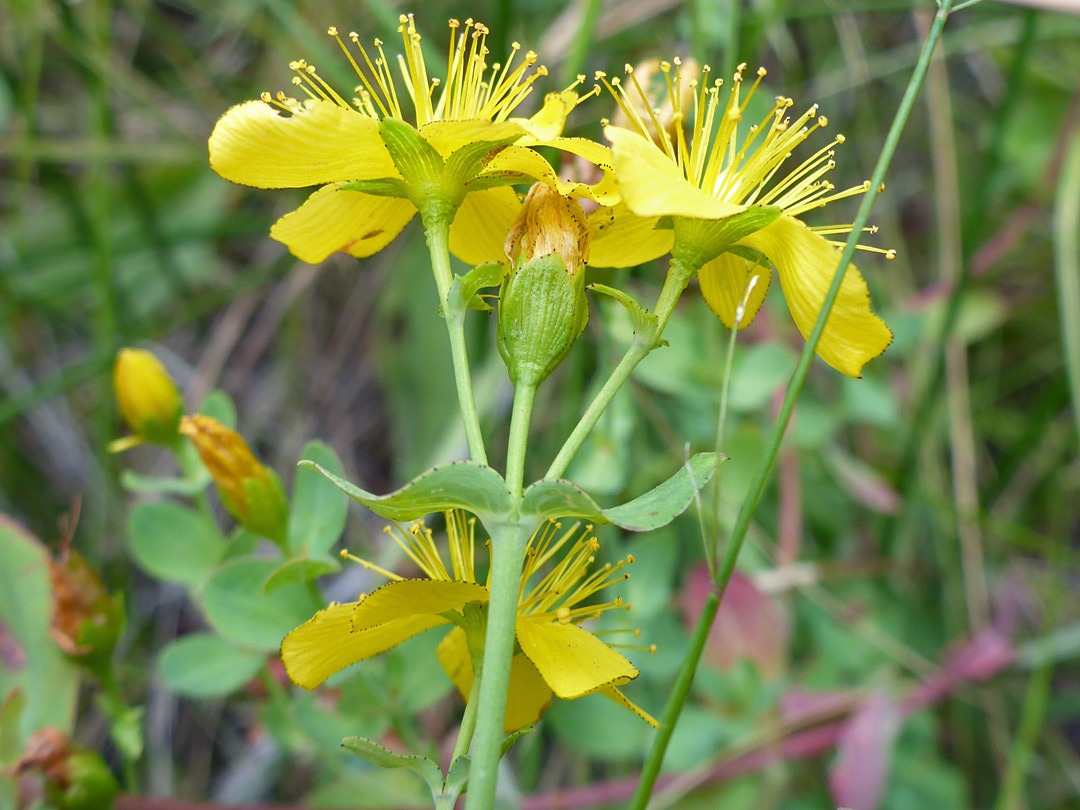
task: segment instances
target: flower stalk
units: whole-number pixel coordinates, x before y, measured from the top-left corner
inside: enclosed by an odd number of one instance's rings
[[[714,586],[695,629],[694,640],[684,657],[676,687],[670,694],[662,716],[661,728],[650,747],[635,794],[629,805],[630,810],[645,810],[657,778],[672,731],[688,694],[689,683],[685,690],[679,688],[685,672],[691,682],[704,648],[704,641],[714,621],[717,609],[732,575],[740,550],[761,497],[772,473],[787,426],[825,328],[826,323],[858,244],[858,239],[869,218],[870,212],[929,67],[932,55],[952,9],[953,0],[941,0],[940,4],[872,174],[869,187],[861,203],[824,301],[788,386],[779,413],[768,438],[764,458],[742,503],[722,561],[713,578]]]
[[[452,281],[449,250],[449,226],[454,212],[443,206],[433,204],[425,207],[422,216],[439,298],[441,312],[446,323],[454,371],[455,381],[461,414],[471,458],[478,463],[487,464],[487,455],[474,396],[464,331],[464,311],[453,311],[447,304],[447,297]]]

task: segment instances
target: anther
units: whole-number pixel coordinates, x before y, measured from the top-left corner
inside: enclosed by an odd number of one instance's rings
[[[338,29],[334,26],[330,26],[327,31],[328,36],[338,36]]]
[[[896,256],[896,249],[890,249],[886,251],[885,256],[886,260],[893,260]]]

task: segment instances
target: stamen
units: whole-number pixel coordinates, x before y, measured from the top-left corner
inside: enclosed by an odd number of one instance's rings
[[[375,564],[354,555],[343,548],[340,553],[340,557],[344,560],[346,559],[356,563],[383,576],[393,581],[399,581],[404,578]]]

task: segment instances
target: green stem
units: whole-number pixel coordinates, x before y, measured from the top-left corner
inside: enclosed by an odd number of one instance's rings
[[[719,604],[734,569],[738,555],[761,497],[769,480],[796,401],[803,386],[827,320],[881,184],[928,69],[932,55],[949,15],[954,0],[942,0],[885,141],[883,148],[871,177],[870,186],[859,209],[824,301],[789,384],[777,418],[768,439],[765,455],[739,511],[722,563],[714,578],[714,591]],[[692,644],[685,657],[676,687],[669,697],[662,716],[664,720],[647,756],[638,788],[629,810],[644,810],[656,781],[671,733],[668,723],[673,727],[689,691],[680,689],[683,671],[695,672],[705,643],[702,638],[700,646]],[[715,616],[715,609],[707,602],[695,634],[696,641],[707,635]]]
[[[1036,741],[1043,726],[1052,680],[1053,665],[1046,664],[1035,671],[1030,678],[1021,712],[1019,727],[1013,746],[1000,794],[994,810],[1012,810],[1021,806],[1023,786],[1030,767]]]
[[[715,451],[717,459],[721,458],[725,433],[731,373],[735,345],[740,323],[736,320],[733,324],[730,333],[725,358],[715,444]],[[721,530],[721,499],[720,476],[722,465],[718,465],[713,478],[714,521],[711,539],[706,539],[705,548],[710,575],[715,576],[717,555]]]
[[[421,211],[442,313],[446,321],[459,403],[471,459],[479,463],[487,465],[487,456],[474,397],[464,331],[464,313],[451,312],[447,304],[447,295],[453,280],[450,264],[448,240],[452,211],[447,211],[446,207],[433,204],[425,211]]]
[[[673,253],[665,282],[653,311],[658,320],[654,332],[648,335],[636,334],[628,350],[581,417],[545,474],[545,478],[557,478],[562,475],[615,395],[625,383],[634,369],[655,347],[678,300],[693,274],[700,268],[691,258],[677,256]]]
[[[451,764],[460,757],[467,754],[472,740],[476,725],[477,708],[479,703],[479,692],[480,676],[482,671],[481,660],[473,659],[473,679],[454,749],[450,759]]]
[[[536,386],[522,383],[516,387],[510,426],[507,456],[506,473],[507,485],[515,502],[519,501],[522,495],[525,456],[532,410],[535,399]]]
[[[660,770],[665,752],[694,679],[698,662],[702,654],[720,603],[721,595],[714,586],[708,595],[692,637],[690,646],[682,662],[673,688],[660,719],[660,724],[646,760],[635,792],[630,803],[629,808],[645,808]]]
[[[485,639],[483,668],[479,686],[477,715],[466,810],[490,810],[494,806],[498,764],[501,756],[511,663],[515,644],[515,628],[520,585],[520,578],[529,531],[516,523],[505,523],[488,526],[491,537],[491,569],[487,627]]]

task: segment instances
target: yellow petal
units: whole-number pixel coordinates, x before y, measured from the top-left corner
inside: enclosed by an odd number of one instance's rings
[[[507,707],[504,725],[504,733],[511,733],[525,726],[536,723],[550,705],[553,696],[551,690],[543,680],[536,669],[525,656],[519,653],[512,658]],[[467,700],[472,686],[473,672],[471,658],[467,649],[465,632],[457,626],[439,644],[436,651],[437,658],[463,697]]]
[[[515,144],[496,152],[487,160],[479,178],[504,177],[510,180],[517,178],[523,183],[529,178],[543,182],[566,196],[589,198],[603,205],[611,205],[618,201],[618,187],[609,164],[605,170],[603,179],[595,185],[565,180],[558,176],[545,158],[532,149]],[[566,141],[579,141],[585,139],[557,139],[550,144],[555,146]]]
[[[469,265],[476,265],[490,261],[506,262],[505,243],[510,227],[520,212],[522,205],[515,191],[507,185],[489,189],[469,192],[460,206],[450,227],[449,248],[453,254]]]
[[[417,212],[411,202],[398,198],[369,195],[361,192],[340,190],[336,185],[328,185],[312,194],[300,208],[284,216],[275,223],[270,232],[271,237],[284,243],[297,258],[312,264],[320,263],[333,252],[344,251],[359,258],[372,255],[391,243]]]
[[[376,627],[360,632],[351,632],[352,615],[358,602],[332,606],[320,611],[310,620],[288,634],[282,643],[281,656],[287,672],[293,682],[306,689],[314,689],[331,675],[352,664],[381,653],[425,630],[446,622],[442,617],[435,615],[413,615],[392,619]]]
[[[631,701],[618,689],[614,687],[607,687],[599,690],[599,693],[605,696],[636,714],[641,718],[654,727],[659,727],[659,723],[650,715]]]
[[[707,304],[729,329],[734,325],[736,312],[749,292],[744,311],[740,320],[740,329],[751,323],[759,310],[771,282],[771,267],[753,263],[731,253],[725,253],[703,265],[698,274],[701,291]]]
[[[567,115],[571,112],[579,101],[576,92],[567,91],[548,93],[545,97],[543,106],[541,110],[528,119],[513,118],[509,120],[521,126],[533,142],[546,142],[559,136],[563,129]]]
[[[625,204],[621,202],[613,206],[598,209],[588,216],[591,237],[589,265],[599,267],[631,267],[651,260],[670,252],[675,234],[672,229],[656,229],[659,217],[640,217],[632,213]]]
[[[733,205],[716,199],[708,192],[698,188],[687,180],[678,166],[651,141],[632,131],[608,125],[603,132],[613,145],[614,165],[622,198],[633,213],[642,216],[678,216],[700,219],[719,219],[744,211],[746,206]]]
[[[840,254],[826,239],[812,231],[797,219],[784,215],[768,226],[739,242],[761,251],[775,264],[788,307],[800,332],[806,337],[812,329],[838,265]],[[882,320],[872,312],[867,284],[853,264],[847,270],[816,353],[828,364],[847,375],[858,378],[864,364],[884,351],[892,339],[892,333]]]
[[[264,101],[251,101],[232,107],[217,123],[209,140],[210,166],[223,177],[234,182],[261,188],[303,187],[341,181],[374,179],[400,176],[380,136],[377,120],[326,101],[308,101],[304,109],[286,117]]]
[[[594,636],[576,625],[534,620],[520,616],[516,624],[517,639],[522,650],[557,696],[564,699],[574,699],[599,690],[607,686],[617,686],[628,682],[638,675],[638,671],[627,659]]]
[[[396,618],[413,615],[438,615],[451,611],[460,612],[468,602],[487,602],[488,592],[485,587],[472,582],[419,579],[394,581],[380,587],[355,605],[351,627],[354,632],[364,631]]]
[[[496,142],[522,135],[524,131],[520,125],[510,121],[494,122],[483,119],[469,119],[467,120],[442,120],[430,122],[420,127],[419,133],[445,159],[462,147],[478,142]]]

